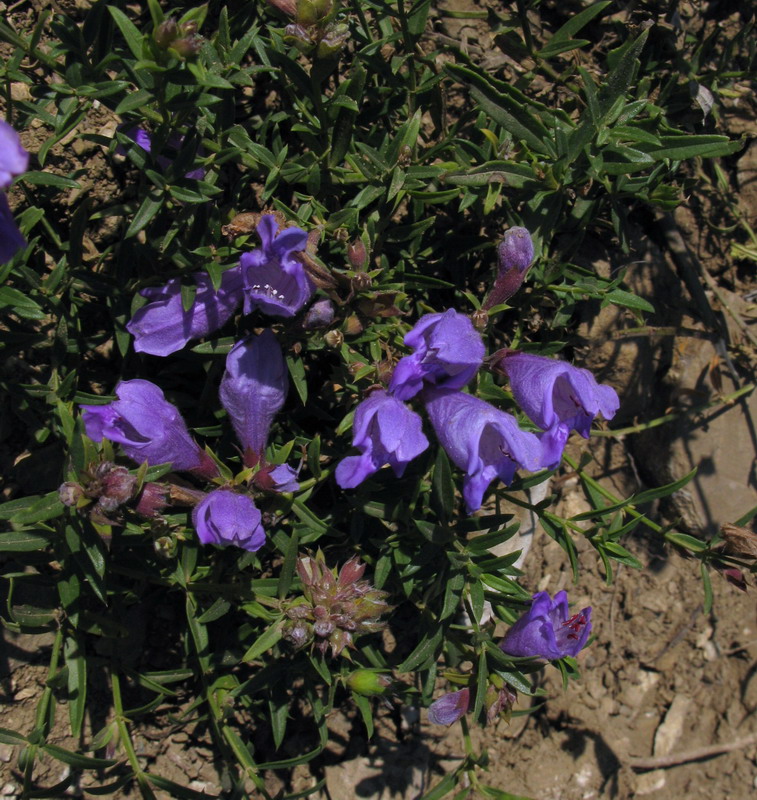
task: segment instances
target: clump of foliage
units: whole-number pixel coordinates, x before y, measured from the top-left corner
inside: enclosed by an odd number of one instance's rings
[[[206,726],[220,759],[225,796],[243,797],[246,784],[266,798],[265,772],[315,762],[328,744],[327,716],[336,706],[354,703],[371,734],[377,697],[428,708],[441,680],[457,689],[433,713],[438,722],[489,722],[509,711],[516,693],[532,694],[531,675],[550,657],[567,678],[577,675],[576,647],[558,636],[560,648],[510,655],[494,633],[497,621],[511,625],[532,605],[514,554],[495,556],[491,549],[517,535],[518,521],[500,505],[508,500],[532,511],[579,573],[575,537],[585,537],[598,552],[611,580],[613,563],[641,566],[621,541],[640,525],[700,558],[703,567],[743,562],[645,516],[636,507],[676,491],[686,480],[627,499],[613,497],[577,463],[563,461],[581,480],[592,510],[566,519],[528,496],[561,466],[543,463],[487,490],[484,513],[469,515],[458,486],[462,468],[423,422],[428,446],[342,490],[333,477],[340,461],[353,456],[351,429],[361,402],[385,392],[396,364],[411,352],[402,339],[424,315],[454,311],[473,318],[490,356],[505,350],[568,360],[575,312],[587,300],[623,306],[642,319],[653,307],[626,289],[623,273],[604,278],[577,260],[585,237],[605,237],[627,249],[630,214],[640,208],[674,208],[685,184],[684,161],[729,156],[742,146],[716,129],[718,93],[754,66],[749,25],[724,44],[721,33],[676,50],[669,31],[650,25],[624,26],[607,1],[558,9],[537,1],[474,14],[509,58],[493,70],[433,31],[431,1],[380,0],[165,4],[150,0],[143,14],[122,3],[95,2],[78,17],[45,10],[30,31],[0,21],[5,118],[18,131],[43,133],[13,191],[17,221],[27,243],[0,270],[0,301],[7,312],[0,335],[5,360],[23,359],[33,379],[2,376],[7,435],[54,455],[53,484],[1,504],[5,627],[14,632],[55,632],[48,677],[32,732],[0,731],[0,740],[19,746],[25,796],[57,797],[86,771],[101,795],[134,783],[148,799],[156,788],[187,799],[206,796],[144,769],[133,746],[132,727],[178,697],[193,699],[186,720]],[[178,315],[189,312],[262,247],[255,234],[263,215],[308,240],[297,261],[320,307],[271,316],[265,305],[233,303],[221,325],[196,330],[168,355],[135,352],[130,320],[171,285]],[[203,446],[180,480],[175,469],[87,436],[80,408],[110,408],[119,381],[157,384]],[[292,389],[269,416],[262,446],[253,449],[219,388],[234,345],[262,330],[275,333]],[[497,279],[497,245],[513,226],[531,233],[536,258],[521,289],[486,300]],[[538,438],[527,407],[505,381],[507,354],[478,370],[464,395],[516,414],[525,434]],[[101,150],[114,175],[112,193],[97,199],[84,169],[59,156],[74,135]],[[485,796],[500,797],[478,772],[486,761],[473,752],[425,798],[452,793],[465,778]],[[106,673],[112,712],[100,731],[85,726],[93,671]],[[541,597],[553,625],[586,643],[588,616]],[[313,746],[306,752],[280,756],[294,710],[305,717]],[[37,786],[34,763],[41,753],[70,765],[73,771],[57,786]],[[65,701],[78,752],[48,742],[57,702]],[[80,132],[84,120],[107,109],[111,134]],[[690,93],[694,81],[715,103],[704,123]],[[298,464],[295,484],[272,485],[275,467]],[[136,607],[147,621],[166,610],[173,625],[134,626]],[[515,629],[533,634],[536,603]],[[729,78],[712,60],[720,48],[729,55]],[[397,644],[389,653],[382,644],[386,624]],[[553,90],[536,99],[536,80]],[[13,99],[10,84],[28,88]]]

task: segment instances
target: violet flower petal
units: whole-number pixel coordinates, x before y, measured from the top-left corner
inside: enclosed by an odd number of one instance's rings
[[[449,693],[442,696],[429,706],[428,713],[428,720],[433,724],[439,724],[449,726],[457,721],[467,713],[470,703],[470,692],[468,688],[465,688],[456,692]]]
[[[498,476],[507,486],[512,480],[518,467],[534,471],[543,465],[543,447],[536,435],[520,429],[514,417],[473,396],[461,392],[428,388],[424,395],[427,412],[441,444],[454,463],[465,472],[463,494],[469,514],[478,509],[488,486]]]
[[[401,359],[394,371],[389,389],[399,400],[408,400],[422,389],[424,381],[436,385],[440,388],[459,389],[471,380],[481,365],[485,350],[480,334],[476,331],[469,318],[452,309],[442,313],[425,315],[404,338],[405,344],[415,350],[414,354]]]
[[[381,390],[373,393],[359,404],[355,412],[353,427],[353,445],[362,451],[362,456],[348,456],[340,462],[335,473],[337,484],[342,488],[353,488],[386,464],[390,465],[398,477],[402,476],[408,463],[427,448],[429,443],[422,431],[422,420],[418,415],[386,391]]]
[[[0,120],[0,189],[7,189],[15,177],[25,172],[28,167],[29,155],[21,144],[18,134],[5,120]]]
[[[143,289],[140,293],[151,301],[136,312],[126,327],[134,337],[134,347],[136,351],[161,356],[166,356],[183,348],[190,340],[206,336],[223,326],[232,316],[242,301],[242,279],[240,266],[223,272],[220,288],[215,290],[207,273],[198,273],[194,275],[197,287],[194,303],[188,311],[184,310],[181,297],[181,285],[179,279],[171,279],[165,286]]]
[[[271,330],[267,329],[258,336],[251,336],[237,343],[228,354],[226,361],[226,370],[222,379],[219,393],[221,401],[229,416],[237,436],[246,451],[260,458],[264,452],[273,418],[282,408],[286,399],[288,384],[287,368],[279,343]]]
[[[545,438],[545,449],[554,456],[561,441],[564,445],[570,430],[574,429],[585,438],[589,437],[591,423],[600,412],[605,419],[612,419],[619,407],[619,397],[612,387],[598,383],[590,371],[576,367],[565,362],[541,356],[523,353],[512,353],[505,356],[501,364],[509,379],[514,398],[529,417],[548,434]],[[554,466],[560,461],[558,456],[550,465]]]
[[[209,458],[192,438],[177,408],[166,400],[161,389],[149,381],[137,379],[119,383],[114,391],[119,399],[107,405],[81,405],[86,433],[92,440],[99,442],[104,438],[121,445],[126,455],[140,465],[144,460],[153,465],[171,462],[174,470],[199,470],[217,475],[217,470],[209,469]]]
[[[576,656],[585,645],[591,632],[591,606],[570,617],[566,591],[559,591],[552,600],[545,591],[534,594],[531,608],[510,628],[499,647],[505,652],[513,656],[541,658],[552,660],[566,656]]]
[[[236,493],[229,489],[218,489],[209,493],[202,502],[197,505],[193,512],[193,522],[200,540],[204,544],[214,544],[223,546],[234,545],[252,552],[261,548],[265,542],[265,534],[261,521],[261,514],[249,496]]]

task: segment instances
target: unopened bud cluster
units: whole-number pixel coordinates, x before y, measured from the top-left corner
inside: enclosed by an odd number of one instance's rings
[[[109,516],[134,496],[138,479],[129,473],[129,470],[110,461],[103,461],[90,466],[80,474],[78,482],[70,481],[63,483],[59,489],[59,496],[62,503],[71,507],[82,507],[91,505],[90,515],[94,522],[102,524],[110,524]]]
[[[176,56],[182,59],[192,60],[198,55],[204,42],[203,38],[197,34],[197,23],[193,21],[187,22],[182,24],[169,17],[156,27],[153,33],[153,39],[161,50],[170,51]]]
[[[349,36],[349,28],[345,23],[334,21],[339,8],[333,0],[269,0],[270,4],[294,20],[285,29],[286,36],[303,52],[312,53],[320,59],[336,54],[343,47]]]
[[[378,631],[385,625],[379,618],[391,608],[386,602],[387,593],[376,589],[366,580],[361,580],[366,568],[356,557],[346,562],[338,573],[326,566],[323,555],[320,551],[315,557],[301,557],[297,564],[297,571],[303,585],[303,596],[294,600],[286,610],[287,621],[283,629],[284,638],[299,649],[311,643],[324,655],[330,649],[333,656],[337,656],[347,647],[353,647],[355,638],[359,635]]]

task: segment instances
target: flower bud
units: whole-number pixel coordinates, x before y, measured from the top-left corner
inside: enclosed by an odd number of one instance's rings
[[[499,272],[494,284],[481,309],[487,311],[493,307],[504,303],[518,291],[534,258],[534,252],[533,243],[528,230],[522,227],[514,227],[506,231],[503,240],[498,247]]]
[[[136,476],[130,474],[128,470],[124,467],[112,467],[102,479],[101,500],[106,499],[111,501],[115,504],[112,510],[116,507],[127,502],[133,496],[136,486],[137,480]]]
[[[163,509],[168,505],[169,495],[169,489],[165,486],[152,482],[148,482],[144,486],[140,495],[135,509],[138,514],[147,517],[158,517]]]
[[[326,299],[322,299],[317,301],[309,308],[304,317],[303,322],[303,327],[307,330],[328,327],[333,322],[335,314],[334,306],[330,300]]]
[[[171,45],[171,49],[181,58],[187,60],[192,60],[197,57],[204,43],[204,39],[194,34],[191,34],[184,37],[174,40]]]
[[[353,692],[366,697],[383,695],[387,693],[392,684],[392,680],[385,676],[372,670],[366,669],[361,669],[352,673],[347,677],[346,682],[348,686]]]
[[[160,48],[165,50],[173,44],[174,40],[178,38],[180,34],[178,23],[174,18],[170,17],[159,24],[153,32],[153,39]]]
[[[360,237],[357,237],[347,248],[347,259],[353,268],[360,271],[364,270],[367,264],[368,256],[366,248],[364,243]]]
[[[332,23],[327,26],[325,34],[321,39],[318,45],[316,52],[317,57],[324,58],[335,55],[343,48],[350,35],[349,28],[345,23]]]
[[[297,5],[295,0],[268,0],[269,4],[288,16],[293,17],[295,16],[297,9]]]
[[[503,240],[498,247],[499,274],[515,269],[524,274],[534,260],[534,247],[529,231],[523,227],[513,227],[505,232]]]
[[[324,336],[324,340],[328,346],[334,349],[340,348],[344,341],[344,337],[341,331],[333,329],[327,332]]]
[[[67,481],[62,484],[58,490],[60,502],[69,507],[75,507],[84,495],[84,489],[78,483],[71,481]]]

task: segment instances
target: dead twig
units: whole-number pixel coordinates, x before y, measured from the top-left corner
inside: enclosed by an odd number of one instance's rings
[[[730,742],[698,748],[664,756],[629,758],[628,765],[634,769],[647,770],[662,768],[667,768],[724,754],[748,747],[757,743],[757,733],[747,737]]]

